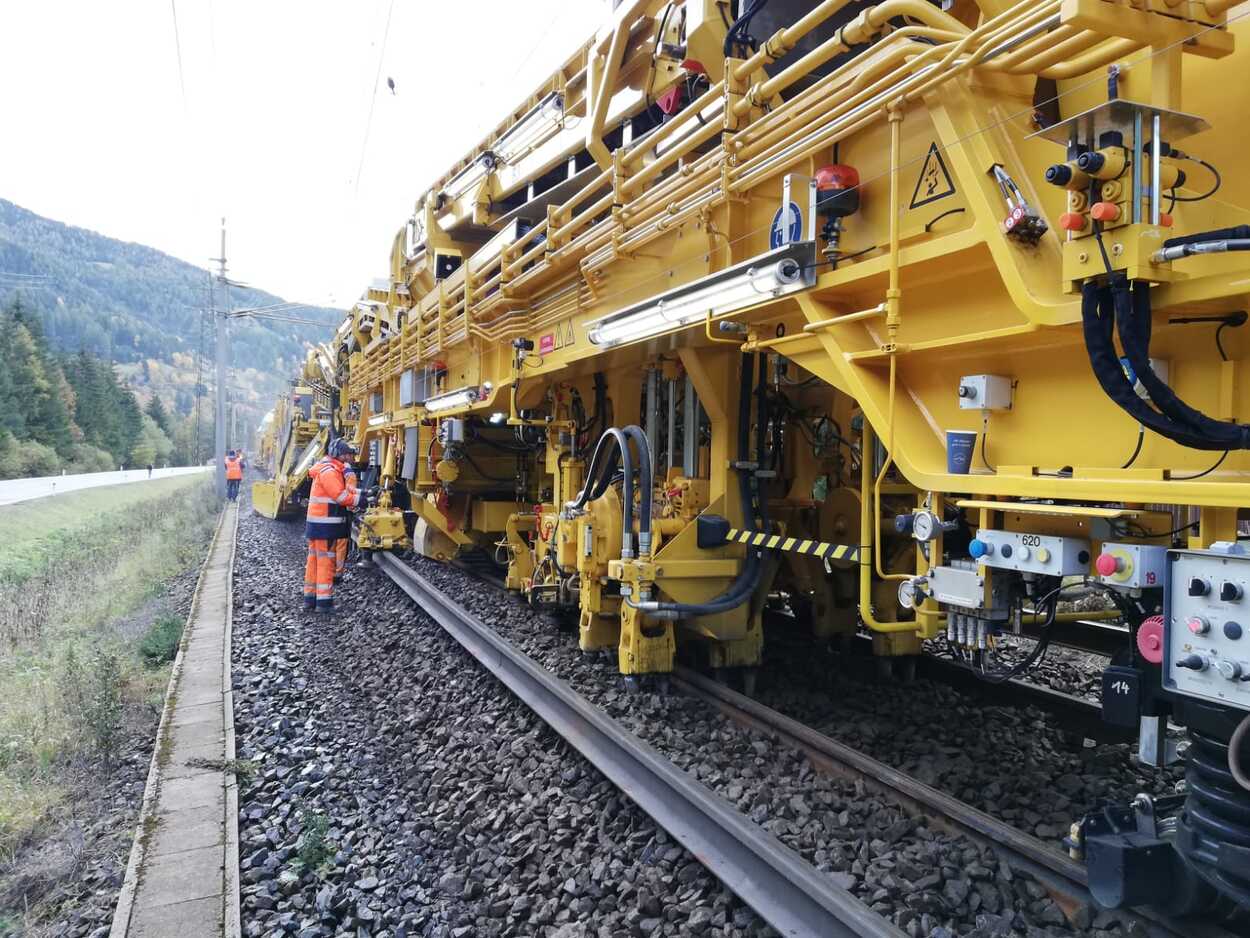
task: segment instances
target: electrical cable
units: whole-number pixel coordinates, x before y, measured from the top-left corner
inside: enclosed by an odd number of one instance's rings
[[[982,461],[986,468],[996,474],[997,472],[996,468],[989,463],[986,452],[989,423],[989,411],[985,411],[983,415],[983,425],[980,443],[980,453]]]
[[[1224,461],[1229,454],[1230,450],[1225,450],[1213,465],[1207,469],[1191,475],[1183,476],[1170,476],[1170,481],[1186,481],[1198,479],[1206,476],[1215,471]]]
[[[1139,423],[1137,439],[1135,448],[1132,454],[1129,458],[1120,468],[1127,469],[1132,466],[1140,454],[1143,448],[1145,428],[1143,424]]]
[[[1220,190],[1222,183],[1221,175],[1215,166],[1203,159],[1177,152],[1172,155],[1189,161],[1198,163],[1210,171],[1214,178],[1214,185],[1209,191],[1197,196],[1183,196],[1175,195],[1175,189],[1172,190],[1172,198],[1174,202],[1185,202],[1192,203],[1202,201],[1213,196]]]

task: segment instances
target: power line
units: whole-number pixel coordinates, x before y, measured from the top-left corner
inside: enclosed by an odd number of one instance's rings
[[[171,0],[171,9],[173,20],[174,34],[177,58],[181,97],[185,116],[188,112],[185,84],[181,52],[176,6],[176,0]]]
[[[361,152],[354,184],[354,195],[358,196],[360,180],[365,160],[373,116],[377,98],[378,85],[380,78],[394,5],[394,0],[390,0],[381,46],[379,52],[376,72]]]

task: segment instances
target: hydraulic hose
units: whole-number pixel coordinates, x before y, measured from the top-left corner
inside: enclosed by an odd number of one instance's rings
[[[631,604],[648,614],[665,619],[711,615],[729,611],[742,605],[754,594],[759,584],[762,568],[761,552],[757,547],[748,550],[747,560],[735,579],[724,592],[704,603],[679,603],[651,601]],[[758,520],[753,509],[750,462],[750,412],[753,368],[750,356],[746,355],[742,358],[739,389],[738,458],[739,495],[745,526],[755,527]],[[761,354],[761,376],[766,379],[766,355]],[[762,464],[763,452],[761,435],[761,448],[757,454],[756,465]]]
[[[1152,325],[1149,286],[1143,282],[1135,283],[1131,295],[1127,282],[1120,280],[1111,287],[1118,330],[1125,353],[1138,378],[1149,393],[1151,401],[1169,418],[1211,442],[1210,449],[1250,449],[1250,426],[1216,420],[1188,405],[1154,372],[1148,359]]]
[[[1092,370],[1104,392],[1129,415],[1152,431],[1190,448],[1213,450],[1221,450],[1226,448],[1194,433],[1153,409],[1138,395],[1126,377],[1112,341],[1115,323],[1114,305],[1110,292],[1091,282],[1084,285],[1082,296],[1082,315],[1084,339]]]
[[[648,438],[644,430],[637,425],[630,425],[624,428],[625,436],[634,442],[638,459],[638,471],[637,482],[640,492],[639,523],[639,557],[649,557],[651,552],[652,534],[652,509],[654,488],[653,459]]]
[[[622,558],[634,557],[632,536],[633,516],[633,469],[626,432],[618,428],[610,427],[602,435],[592,456],[591,469],[586,482],[575,500],[565,507],[573,511],[580,510],[588,501],[602,496],[610,485],[618,459],[623,473]],[[601,459],[608,461],[595,477],[596,468],[601,465]],[[604,452],[610,452],[615,448],[611,456],[606,456]]]

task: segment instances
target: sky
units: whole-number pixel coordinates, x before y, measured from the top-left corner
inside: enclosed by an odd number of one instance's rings
[[[219,253],[220,219],[226,217],[228,266],[232,277],[295,301],[348,306],[373,278],[387,275],[391,239],[410,214],[417,196],[470,149],[593,32],[609,12],[605,0],[233,0],[41,0],[0,4],[0,196],[53,219],[148,245],[203,267]]]

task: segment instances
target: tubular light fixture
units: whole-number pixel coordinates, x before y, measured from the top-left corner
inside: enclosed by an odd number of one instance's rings
[[[654,336],[701,321],[710,314],[714,317],[747,309],[808,288],[815,284],[815,241],[792,242],[751,260],[706,277],[589,323],[587,327],[589,340],[596,346],[607,347]]]
[[[490,151],[485,151],[468,166],[449,181],[443,190],[446,195],[453,199],[458,199],[471,191],[475,191],[488,174],[494,170],[498,162],[497,157]]]
[[[491,149],[504,162],[510,163],[525,155],[534,147],[562,125],[564,114],[564,97],[555,91],[547,96],[502,136]]]
[[[370,417],[367,422],[368,426],[373,427],[379,426],[387,423],[390,419],[390,413],[381,413]]]
[[[479,399],[479,389],[473,385],[429,398],[422,405],[427,413],[436,413],[471,406]]]

